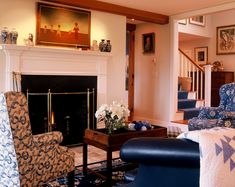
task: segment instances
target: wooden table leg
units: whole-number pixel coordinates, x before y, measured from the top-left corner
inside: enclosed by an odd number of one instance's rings
[[[111,150],[107,150],[107,182],[108,186],[111,186],[112,180],[112,151]]]
[[[87,174],[87,166],[88,152],[88,147],[87,143],[84,142],[83,145],[83,174]]]

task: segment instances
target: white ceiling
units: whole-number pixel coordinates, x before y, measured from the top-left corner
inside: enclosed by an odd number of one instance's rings
[[[225,3],[234,2],[234,0],[98,0],[100,1],[123,6],[136,9],[143,10],[156,13],[162,14],[170,16],[187,12],[200,9],[224,4]]]

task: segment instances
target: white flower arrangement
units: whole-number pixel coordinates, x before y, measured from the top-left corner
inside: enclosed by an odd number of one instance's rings
[[[95,117],[97,118],[98,122],[103,121],[104,121],[109,134],[111,134],[113,130],[115,130],[124,126],[125,125],[124,123],[125,119],[129,116],[130,112],[128,108],[125,105],[115,101],[113,101],[113,103],[109,105],[105,104],[101,105],[97,111],[96,110]]]

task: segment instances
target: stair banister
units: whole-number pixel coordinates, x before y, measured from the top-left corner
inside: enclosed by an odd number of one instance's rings
[[[180,62],[179,71],[178,75],[182,77],[191,77],[192,79],[192,91],[196,93],[196,99],[198,99],[203,100],[204,98],[204,92],[203,94],[204,86],[204,80],[203,82],[204,76],[204,69],[193,60],[186,54],[180,49],[179,48],[180,56]]]
[[[190,58],[189,56],[180,49],[179,50],[189,61],[201,71],[204,72],[204,69]]]

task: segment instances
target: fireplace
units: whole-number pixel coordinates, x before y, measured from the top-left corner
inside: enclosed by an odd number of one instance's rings
[[[82,143],[83,133],[86,128],[96,128],[94,114],[96,110],[97,98],[96,99],[97,91],[97,76],[72,76],[38,75],[22,75],[22,83],[21,87],[23,92],[27,95],[30,119],[33,134],[37,134],[57,130],[62,132],[64,138],[62,144],[65,145],[76,145]]]
[[[0,63],[0,88],[3,92],[11,90],[14,90],[13,71],[22,77],[22,91],[27,94],[27,88],[30,94],[29,100],[40,100],[40,103],[47,102],[46,98],[50,89],[53,110],[54,105],[53,100],[65,101],[68,97],[72,100],[80,101],[79,96],[75,94],[73,95],[63,95],[64,92],[86,92],[89,87],[90,93],[94,87],[95,97],[94,102],[95,108],[100,105],[107,102],[107,69],[108,64],[112,59],[111,53],[102,53],[98,51],[79,51],[75,49],[61,48],[38,46],[33,47],[13,45],[2,45],[0,56],[3,63]],[[72,120],[71,115],[62,115],[59,119],[55,119],[54,129],[65,128],[58,123],[69,124]],[[32,128],[35,133],[45,132],[48,128],[46,127],[47,115],[42,112],[41,120],[45,122],[44,126],[36,125],[38,126]],[[84,84],[81,89],[78,85],[86,80],[80,78],[88,78],[89,76],[95,78],[96,85]],[[70,136],[80,136],[80,139],[75,140],[80,142],[81,138],[83,132],[76,129],[70,129],[70,131],[74,131],[74,134]],[[45,97],[33,96],[32,93],[45,93]],[[54,117],[58,118],[58,111],[50,111],[54,113]],[[83,105],[77,113],[82,113],[85,108]],[[27,82],[30,86],[25,86],[26,77],[30,77]],[[43,81],[46,86],[42,86],[39,80],[46,79]],[[66,102],[65,102],[61,107],[68,108]],[[58,82],[52,82],[53,79],[58,79]],[[84,124],[87,123],[85,117],[83,120]],[[60,108],[61,106],[57,106],[54,108]],[[20,80],[18,77],[18,86]],[[62,87],[64,89],[57,90]],[[54,93],[62,93],[57,95]],[[30,106],[30,110],[34,111]],[[31,82],[31,77],[34,82]]]

